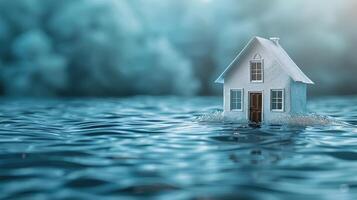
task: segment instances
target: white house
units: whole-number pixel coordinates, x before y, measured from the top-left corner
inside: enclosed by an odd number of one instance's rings
[[[254,37],[249,42],[233,61],[218,78],[215,82],[224,84],[223,94],[224,104],[224,115],[233,117],[239,120],[248,120],[252,122],[267,122],[306,112],[307,84],[314,84],[298,67],[279,44],[279,38],[270,38],[270,40],[259,37]]]

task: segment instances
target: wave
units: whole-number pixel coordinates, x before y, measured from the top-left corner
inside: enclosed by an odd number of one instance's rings
[[[335,118],[328,116],[319,115],[314,113],[308,113],[310,114],[301,115],[303,114],[298,115],[294,115],[282,118],[279,118],[275,120],[270,121],[269,123],[278,124],[284,124],[300,126],[322,126],[341,125],[349,125],[347,126],[351,125],[347,123],[339,120]]]
[[[290,115],[292,116],[278,118],[274,120],[266,121],[262,123],[266,125],[273,124],[285,125],[300,126],[320,126],[335,125],[339,125],[352,126],[348,123],[328,116],[319,115],[314,113],[307,113],[309,114]],[[214,111],[212,112],[203,114],[195,119],[195,121],[200,122],[205,122],[220,123],[225,122],[241,124],[246,124],[250,121],[240,119],[240,118],[232,116],[225,116],[223,111]]]

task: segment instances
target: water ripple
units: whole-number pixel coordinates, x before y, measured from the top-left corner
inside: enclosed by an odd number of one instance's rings
[[[0,199],[150,199],[298,199],[302,198],[321,199],[355,199],[357,194],[357,180],[355,176],[357,172],[357,98],[328,98],[312,100],[308,108],[316,114],[296,116],[260,126],[252,126],[247,123],[225,118],[222,114],[219,98],[139,97],[116,99],[102,99],[20,100],[4,99],[0,100],[0,186],[1,190]]]

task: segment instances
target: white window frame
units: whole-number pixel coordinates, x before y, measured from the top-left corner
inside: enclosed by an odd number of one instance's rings
[[[250,71],[249,69],[250,75],[249,73],[250,78],[250,82],[255,83],[263,83],[264,81],[264,59],[257,59],[255,58],[251,60],[249,64],[251,65],[249,67]],[[259,63],[261,64],[261,80],[252,80],[252,66],[253,62],[254,64]]]
[[[271,89],[270,94],[270,107],[272,112],[284,112],[285,104],[285,90],[283,89]],[[272,92],[282,92],[282,108],[280,109],[273,109],[273,103]]]
[[[243,93],[244,95],[243,91],[244,93],[243,89],[239,88],[240,89],[230,89],[229,96],[230,104],[229,102],[230,111],[243,111],[243,104],[244,100],[243,97],[244,97]],[[232,109],[232,92],[235,91],[240,91],[241,93],[240,104],[241,102],[241,108],[239,109]]]

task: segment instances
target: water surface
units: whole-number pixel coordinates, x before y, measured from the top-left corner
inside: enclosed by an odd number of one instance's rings
[[[73,99],[51,100],[22,100],[4,99],[0,100],[0,199],[172,199],[317,199],[357,199],[357,98],[353,97],[316,99],[310,102],[309,109],[316,114],[300,119],[283,121],[279,124],[264,125],[257,127],[225,120],[221,115],[221,98],[135,97],[119,99]]]

